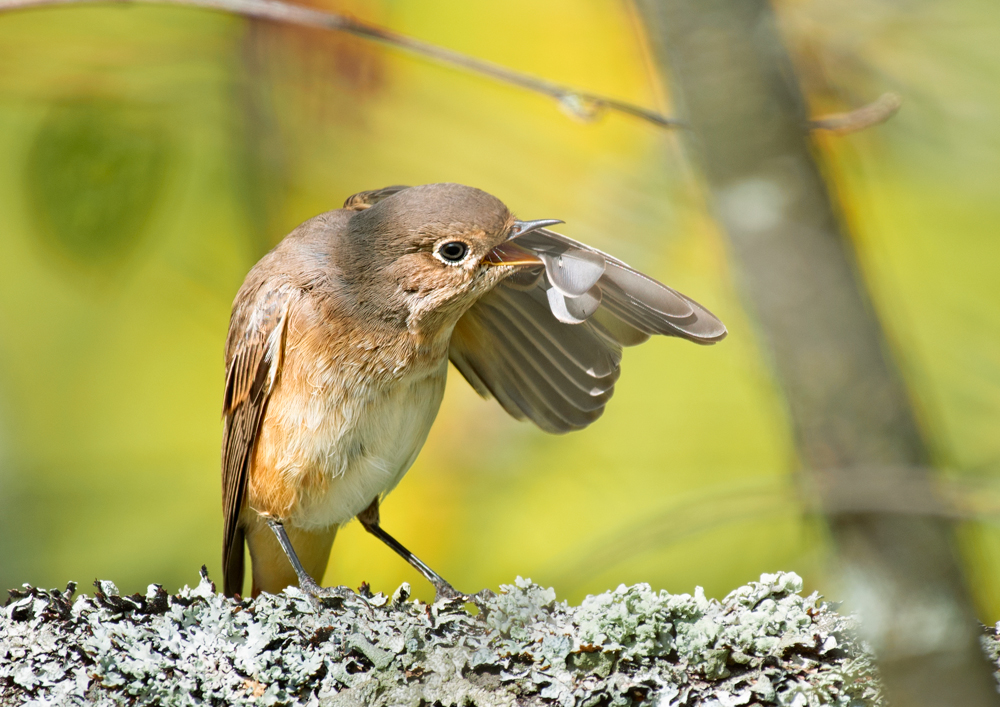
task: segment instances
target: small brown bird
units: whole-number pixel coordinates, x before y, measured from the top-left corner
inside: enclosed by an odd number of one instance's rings
[[[546,229],[560,220],[518,221],[501,201],[480,190],[455,184],[395,187],[352,195],[342,208],[317,216],[298,227],[252,268],[234,301],[227,342],[222,475],[224,518],[223,563],[226,595],[243,591],[245,539],[252,559],[253,596],[296,584],[315,597],[339,591],[321,588],[313,578],[322,578],[338,528],[355,517],[432,582],[439,597],[464,597],[379,527],[379,503],[399,482],[423,446],[442,401],[449,359],[483,398],[491,395],[516,419],[528,418],[545,431],[559,433],[584,428],[601,415],[618,377],[622,349],[661,333],[708,345],[727,335],[723,324],[700,305],[606,254]]]

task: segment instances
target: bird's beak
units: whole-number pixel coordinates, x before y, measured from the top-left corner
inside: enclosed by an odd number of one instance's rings
[[[537,266],[544,266],[544,262],[536,255],[529,250],[511,242],[518,237],[541,228],[565,222],[558,219],[542,219],[533,221],[515,221],[508,234],[506,240],[487,254],[483,261],[486,265],[504,265],[525,268]]]
[[[532,221],[515,221],[508,235],[507,240],[511,240],[530,232],[538,229],[557,224],[564,223],[564,221],[557,219],[541,219]]]
[[[492,249],[483,259],[483,264],[494,266],[513,266],[523,268],[544,265],[543,261],[536,255],[530,251],[509,241],[506,241]]]

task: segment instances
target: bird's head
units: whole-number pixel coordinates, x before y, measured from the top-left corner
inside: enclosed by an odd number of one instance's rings
[[[409,188],[393,188],[356,195],[347,200],[346,208],[356,209],[349,222],[346,243],[351,255],[343,264],[346,278],[366,289],[365,301],[368,308],[383,309],[385,313],[398,319],[405,314],[407,327],[450,327],[479,298],[503,280],[522,271],[540,272],[543,264],[537,255],[511,242],[511,238],[560,221],[550,220],[529,222],[517,221],[501,201],[481,190],[456,184],[431,184]]]

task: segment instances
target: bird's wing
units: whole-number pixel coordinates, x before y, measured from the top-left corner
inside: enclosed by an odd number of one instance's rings
[[[557,292],[574,311],[573,298],[588,299],[597,298],[600,303],[599,312],[603,310],[649,335],[656,334],[680,337],[701,344],[712,344],[724,338],[728,332],[721,321],[705,308],[690,298],[635,270],[625,263],[601,251],[546,229],[539,229],[516,239],[516,244],[539,255],[545,263],[545,279],[557,291],[548,297],[558,302]],[[598,275],[594,263],[603,262],[603,268]],[[553,314],[559,315],[559,307],[553,305]]]
[[[520,272],[494,288],[463,315],[453,333],[449,355],[455,366],[483,397],[494,396],[509,414],[519,419],[528,418],[545,431],[560,433],[586,427],[601,415],[617,381],[623,346],[638,345],[655,333],[679,337],[707,345],[723,338],[727,331],[719,320],[691,299],[642,274],[609,255],[552,232],[540,229],[515,239],[518,245],[540,256],[546,267]]]
[[[224,525],[223,548],[224,590],[230,596],[242,591],[244,575],[244,535],[238,521],[243,506],[248,477],[253,463],[259,433],[270,395],[277,381],[282,365],[292,290],[284,288],[260,288],[256,300],[236,305],[231,321],[226,354],[227,374],[223,412],[225,422],[222,451],[222,478]]]
[[[359,211],[370,207],[384,199],[408,188],[406,185],[394,185],[387,187],[375,190],[360,192],[349,197],[345,202],[343,208]]]

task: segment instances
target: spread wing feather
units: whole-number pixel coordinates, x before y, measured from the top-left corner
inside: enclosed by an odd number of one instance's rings
[[[239,518],[244,502],[247,483],[268,401],[281,369],[287,326],[290,292],[282,288],[267,291],[258,288],[259,302],[244,303],[238,298],[231,321],[226,353],[227,377],[223,412],[225,423],[222,452],[222,479],[224,522],[223,550],[224,592],[231,596],[242,591],[244,576],[244,531],[239,525]]]
[[[495,288],[470,308],[458,323],[451,339],[450,356],[456,367],[482,396],[493,395],[509,414],[520,420],[526,417],[546,431],[559,433],[586,427],[601,415],[619,376],[622,347],[640,344],[654,334],[681,337],[700,344],[712,344],[727,335],[722,323],[698,303],[600,251],[550,231],[540,228],[516,239],[517,245],[539,254],[545,266],[527,274],[523,271]]]
[[[518,419],[529,418],[544,430],[557,433],[585,427],[596,415],[578,410],[557,391],[515,348],[506,346],[507,339],[494,326],[488,317],[469,318],[467,314],[453,332],[450,354],[453,362],[475,389],[485,396],[493,395],[507,412]],[[494,342],[505,342],[504,348],[494,348]]]

